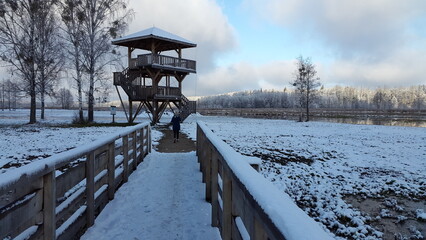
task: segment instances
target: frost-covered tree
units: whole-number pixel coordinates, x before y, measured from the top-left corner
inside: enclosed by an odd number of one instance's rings
[[[88,121],[93,122],[94,118],[93,113],[95,101],[94,93],[95,91],[95,84],[105,79],[105,75],[104,68],[116,59],[111,59],[112,48],[111,39],[119,36],[124,31],[127,26],[127,22],[132,15],[132,11],[127,8],[127,1],[123,0],[81,0],[83,8],[82,25],[82,29],[84,33],[82,37],[82,52],[83,60],[82,64],[84,69],[88,76],[88,85],[89,89],[87,90],[88,102]]]
[[[304,59],[302,55],[297,58],[297,68],[294,74],[294,79],[291,83],[292,86],[294,86],[299,96],[299,104],[301,108],[305,108],[306,112],[306,121],[309,121],[309,109],[312,103],[314,102],[318,88],[321,86],[320,79],[317,75],[317,72],[314,65],[309,57]]]

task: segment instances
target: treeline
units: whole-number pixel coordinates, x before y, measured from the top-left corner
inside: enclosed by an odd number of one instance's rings
[[[421,85],[402,88],[380,88],[373,90],[364,88],[344,87],[338,86],[327,89],[323,87],[316,94],[312,107],[317,108],[350,109],[373,109],[382,110],[405,109],[422,110],[426,109],[426,85]],[[261,90],[246,91],[214,96],[203,97],[198,100],[198,108],[299,108],[299,99],[297,93],[288,89],[281,91],[259,89]]]

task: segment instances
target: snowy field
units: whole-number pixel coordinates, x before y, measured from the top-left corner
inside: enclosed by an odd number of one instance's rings
[[[332,233],[336,239],[423,239],[426,235],[426,128],[342,124],[318,122],[300,123],[283,120],[272,120],[226,117],[205,117],[196,115],[188,118],[182,126],[182,130],[194,139],[196,135],[196,121],[202,120],[221,138],[242,154],[260,157],[263,161],[261,173],[279,188],[291,196],[300,207]],[[57,153],[94,140],[117,130],[111,127],[93,128],[71,128],[51,127],[49,125],[69,123],[74,113],[70,111],[50,110],[47,114],[48,120],[34,126],[24,125],[28,120],[25,111],[16,111],[12,117],[8,111],[0,112],[0,166],[0,178],[2,172],[13,171],[14,167]],[[101,122],[111,122],[110,112],[95,112],[95,120]],[[153,131],[153,141],[162,135],[157,131]],[[162,121],[167,123],[171,117],[165,116]],[[121,115],[121,123],[125,121],[124,114],[117,112]],[[147,121],[146,117],[137,121]]]
[[[197,120],[204,121],[216,134],[240,153],[261,158],[263,163],[261,173],[278,187],[290,195],[301,208],[335,234],[337,239],[425,239],[426,232],[426,128],[378,126],[374,125],[357,125],[317,122],[300,123],[292,121],[238,118],[228,117],[208,117],[196,116]],[[194,138],[195,134],[192,118],[184,124],[183,130],[187,132]]]

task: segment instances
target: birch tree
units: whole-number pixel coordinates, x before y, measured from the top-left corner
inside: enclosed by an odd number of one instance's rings
[[[63,70],[64,60],[63,62],[64,56],[62,49],[62,44],[59,37],[58,26],[58,20],[54,12],[56,0],[43,0],[38,3],[40,8],[36,24],[37,30],[37,39],[36,62],[38,69],[38,74],[37,89],[40,95],[41,107],[41,119],[45,119],[44,113],[45,107],[45,101],[46,95],[53,95],[53,90],[58,81],[59,73]]]
[[[83,21],[85,17],[84,13],[83,2],[80,0],[64,0],[60,2],[59,7],[62,19],[63,25],[63,38],[67,44],[66,45],[67,59],[71,66],[72,72],[73,72],[72,77],[74,81],[77,90],[78,114],[79,122],[82,123],[84,122],[83,106],[83,83],[82,44],[84,32],[83,31]]]
[[[1,59],[6,62],[12,65],[12,71],[21,78],[24,83],[24,89],[30,97],[30,118],[29,123],[36,123],[36,117],[36,65],[35,61],[36,55],[36,23],[39,10],[40,12],[39,1],[35,0],[0,0],[0,37]]]
[[[82,25],[84,33],[82,44],[83,66],[88,76],[88,82],[89,88],[87,92],[88,100],[88,121],[93,123],[94,119],[93,115],[95,100],[94,96],[95,88],[95,84],[103,79],[104,75],[104,68],[114,60],[111,57],[112,50],[111,39],[116,37],[124,31],[127,26],[127,22],[131,16],[132,11],[127,9],[127,2],[123,0],[82,0],[84,11],[84,15]]]

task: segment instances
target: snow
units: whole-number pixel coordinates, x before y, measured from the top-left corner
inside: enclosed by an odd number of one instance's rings
[[[422,209],[417,209],[416,212],[416,218],[423,221],[426,221],[426,212]]]
[[[282,120],[253,119],[230,117],[210,117],[192,114],[182,125],[182,130],[195,140],[196,136],[196,121],[202,120],[207,128],[238,152],[248,156],[262,157],[261,174],[278,188],[280,193],[287,193],[291,201],[295,202],[326,229],[334,229],[335,239],[344,239],[350,237],[354,239],[382,239],[385,235],[370,223],[379,220],[381,209],[389,209],[394,221],[408,222],[416,218],[423,226],[411,228],[414,236],[426,235],[424,227],[425,209],[424,204],[410,210],[402,200],[407,199],[423,204],[426,194],[426,128],[366,125],[357,125],[317,122],[300,123]],[[119,127],[91,128],[76,128],[72,129],[48,126],[52,124],[69,123],[73,111],[47,110],[48,119],[39,124],[19,126],[28,122],[28,110],[0,111],[0,165],[15,163],[22,165],[32,162],[37,163],[42,159],[81,145],[90,145],[99,138],[105,138],[123,129]],[[356,201],[373,198],[382,200],[378,215],[368,215],[347,201],[347,196],[353,196]],[[7,169],[0,168],[0,184],[13,175],[19,176],[27,171],[24,166],[17,168],[12,167]],[[123,186],[131,184],[139,194],[131,194],[133,202],[140,204],[148,198],[130,181]],[[154,176],[144,169],[150,169],[155,161],[149,157],[130,178],[141,171],[146,175]],[[95,120],[110,122],[111,116],[107,112],[95,112]],[[152,134],[153,145],[157,144],[162,134],[154,130]],[[161,122],[168,122],[170,117],[165,114]],[[35,167],[42,171],[46,165],[40,164]],[[162,161],[162,167],[174,161]],[[238,156],[240,160],[246,161],[248,157]],[[162,185],[157,188],[153,187],[149,190],[150,194]],[[118,111],[116,117],[125,116]],[[128,199],[123,189],[121,195]],[[205,224],[209,225],[210,220],[206,218]],[[166,157],[160,153],[152,153],[159,156]],[[116,173],[121,173],[123,169],[118,169]],[[254,186],[258,183],[247,182]],[[245,176],[252,173],[240,173]],[[115,202],[120,200],[117,194]],[[166,215],[162,211],[157,214]],[[172,155],[167,155],[172,160]],[[7,173],[12,171],[16,174]],[[205,195],[201,194],[200,199]]]
[[[182,129],[194,139],[196,135],[193,126],[197,120],[202,121],[222,140],[241,154],[262,157],[261,174],[288,195],[325,228],[334,229],[341,237],[335,236],[336,240],[351,237],[355,239],[381,239],[383,234],[376,229],[367,219],[371,218],[347,202],[346,196],[354,196],[361,199],[372,198],[387,199],[391,196],[396,195],[403,200],[418,201],[426,197],[426,128],[368,125],[356,125],[320,122],[310,122],[304,123],[282,120],[252,119],[233,117],[206,117],[198,115],[184,123]],[[400,204],[392,207],[392,209],[403,210]],[[414,210],[404,209],[407,215]]]
[[[40,173],[44,171],[48,171],[55,166],[60,166],[68,162],[72,159],[76,159],[84,154],[94,150],[99,147],[107,144],[123,136],[128,134],[133,131],[149,124],[150,123],[143,123],[132,127],[120,128],[119,133],[110,134],[107,136],[101,136],[101,138],[91,142],[86,142],[85,144],[73,149],[53,155],[47,158],[42,161],[35,161],[30,164],[17,168],[12,171],[3,170],[1,174],[2,178],[0,180],[0,187],[7,186],[5,185],[11,184],[19,180],[23,176],[29,177]],[[58,140],[59,136],[63,136],[63,131],[60,130],[61,134],[55,134],[56,144],[67,144],[62,140]],[[20,148],[20,145],[10,144],[11,149],[15,149]],[[40,136],[35,136],[34,139],[35,142],[40,142]],[[29,144],[22,144],[24,149]],[[41,141],[43,145],[48,144],[44,141]],[[69,135],[74,135],[77,133],[71,133],[70,131]],[[40,131],[46,132],[42,128]],[[72,131],[70,128],[65,130]],[[41,138],[41,139],[46,140],[45,138]],[[2,141],[8,141],[6,139]],[[80,143],[81,144],[85,143],[84,142]]]
[[[66,230],[86,211],[87,207],[84,205],[82,206],[74,212],[74,214],[65,221],[56,231],[56,236],[58,237]]]
[[[164,39],[176,42],[180,42],[184,44],[192,45],[196,45],[196,44],[176,35],[158,28],[157,27],[154,27],[147,29],[116,39],[115,39],[111,42],[114,44],[121,42],[130,40],[134,40],[145,39],[151,37],[155,37]]]
[[[30,239],[33,234],[37,232],[38,226],[31,226],[31,227],[27,229],[13,239],[16,240],[25,240]]]
[[[238,229],[238,230],[240,233],[242,240],[250,240],[250,237],[248,232],[241,218],[240,217],[236,217],[235,220],[236,225]]]
[[[210,227],[211,215],[211,205],[204,200],[205,188],[201,181],[202,176],[199,169],[195,152],[187,153],[165,153],[151,152],[133,174],[129,176],[129,180],[116,192],[114,200],[110,202],[96,219],[94,225],[83,235],[81,239],[160,239],[221,239],[218,229]]]
[[[265,212],[272,220],[287,239],[331,239],[318,224],[298,207],[288,195],[280,191],[250,166],[244,158],[248,158],[238,153],[220,139],[212,132],[206,126],[203,122],[199,122],[200,127],[225,160],[232,171],[241,182],[252,195]]]

